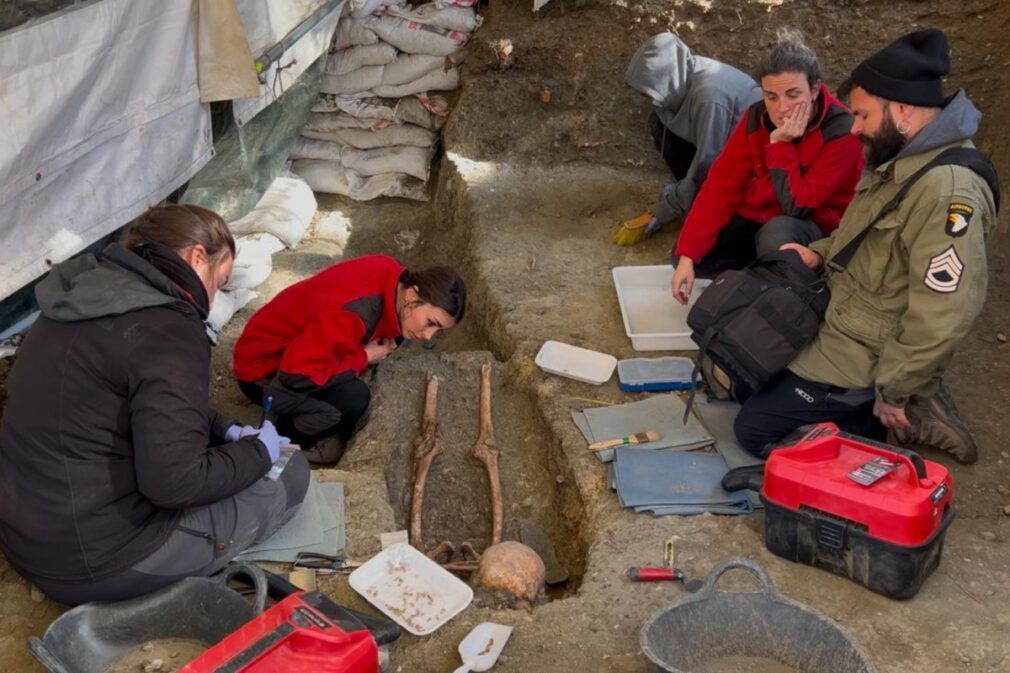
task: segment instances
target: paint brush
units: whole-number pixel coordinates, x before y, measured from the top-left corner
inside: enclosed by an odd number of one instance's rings
[[[267,418],[267,416],[272,406],[273,400],[272,396],[268,395],[264,401],[263,405],[262,412],[259,423],[257,427],[262,428]]]
[[[624,437],[607,440],[602,440],[589,444],[588,449],[592,451],[598,451],[656,441],[661,438],[658,432],[649,430],[633,433]]]

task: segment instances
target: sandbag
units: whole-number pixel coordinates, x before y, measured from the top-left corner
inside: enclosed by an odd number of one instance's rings
[[[218,335],[223,328],[232,318],[236,312],[259,295],[255,291],[245,289],[230,291],[218,290],[214,297],[214,301],[206,321],[209,336],[216,345],[218,341]]]
[[[366,66],[385,65],[391,63],[396,60],[397,54],[396,48],[389,44],[380,42],[373,44],[354,46],[328,54],[324,73],[334,75],[345,75]]]
[[[303,237],[316,211],[316,201],[311,188],[302,180],[296,176],[282,176],[276,178],[254,209],[245,216],[229,224],[229,228],[235,236],[259,233],[269,233],[274,235],[290,248],[294,249]]]
[[[260,237],[237,237],[236,242],[236,253],[232,270],[228,280],[223,289],[230,290],[255,288],[264,282],[269,276],[272,270],[272,253],[267,241]]]
[[[403,18],[420,23],[439,27],[444,29],[458,31],[464,33],[471,33],[475,31],[481,26],[483,19],[473,8],[469,7],[452,6],[440,7],[434,3],[430,3],[412,8],[406,7],[391,7],[387,10],[387,14]]]
[[[413,82],[401,85],[388,86],[382,85],[371,89],[372,94],[386,98],[400,98],[428,91],[444,91],[458,89],[460,82],[460,77],[458,68],[452,68],[448,70],[438,69]]]
[[[385,65],[377,65],[373,66],[365,66],[347,74],[341,75],[323,74],[320,91],[324,93],[337,94],[354,94],[371,90],[381,85]]]
[[[438,131],[444,126],[448,113],[448,103],[442,96],[425,97],[409,96],[400,99],[396,106],[394,113],[397,121],[416,125],[434,131]]]
[[[344,8],[344,13],[355,18],[361,18],[366,17],[374,13],[385,11],[389,8],[393,8],[405,4],[406,0],[349,0]]]
[[[332,96],[326,96],[333,110],[338,110],[352,116],[373,119],[379,118],[391,120],[395,119],[395,109],[379,99],[373,98],[350,99]]]
[[[341,128],[325,131],[319,131],[308,128],[303,129],[302,136],[309,138],[346,144],[359,149],[372,149],[380,147],[405,146],[430,147],[436,141],[436,135],[431,131],[412,125],[405,124],[389,126],[375,131],[360,129]]]
[[[464,33],[410,21],[394,16],[384,16],[367,19],[367,26],[383,40],[395,46],[402,51],[413,54],[428,54],[445,56],[453,53],[465,44],[469,36]]]
[[[350,128],[371,130],[373,125],[379,120],[364,119],[352,116],[345,113],[324,113],[312,112],[303,130],[303,136],[313,138],[305,132],[331,133]]]
[[[429,178],[430,163],[434,153],[434,147],[425,148],[409,146],[389,147],[361,150],[336,142],[300,138],[291,156],[294,159],[313,159],[340,162],[345,168],[349,168],[366,177],[393,172],[404,173],[425,181]]]
[[[426,182],[429,176],[430,163],[434,152],[434,147],[427,148],[406,146],[361,150],[348,147],[341,152],[340,159],[343,166],[353,170],[360,175],[367,177],[396,172],[410,175]]]
[[[341,112],[325,112],[323,113],[315,112],[312,114],[325,114],[331,117],[330,128],[360,128],[365,129],[380,128],[395,122],[379,119],[368,119],[355,117]]]
[[[331,51],[339,51],[354,46],[375,44],[380,40],[375,32],[367,25],[368,19],[349,17],[341,17],[331,44]]]
[[[393,123],[408,123],[437,132],[444,126],[448,113],[448,103],[444,97],[435,95],[430,96],[424,95],[403,97],[393,107],[380,103],[381,99],[351,99],[341,98],[331,94],[322,94],[312,108],[312,113],[325,113],[333,115],[332,128],[367,128],[378,129]]]
[[[412,54],[402,53],[395,60],[384,67],[381,82],[382,86],[393,86],[411,83],[436,70],[444,67],[446,59],[445,57],[426,54]]]
[[[337,142],[300,137],[297,141],[294,148],[289,156],[293,159],[314,159],[336,161],[340,161],[341,151],[349,146],[345,144]]]
[[[292,170],[305,179],[316,192],[341,194],[356,200],[369,200],[382,196],[405,198],[420,201],[428,201],[429,197],[426,184],[418,179],[401,173],[390,173],[369,177],[364,177],[336,162],[313,160],[296,160],[292,166]]]

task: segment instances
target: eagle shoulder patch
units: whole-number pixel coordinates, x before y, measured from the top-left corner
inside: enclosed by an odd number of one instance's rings
[[[967,204],[954,202],[949,204],[945,229],[946,233],[952,237],[959,237],[964,235],[967,231],[974,212],[974,208]]]
[[[930,259],[925,274],[923,282],[926,287],[939,293],[952,293],[957,291],[964,269],[964,263],[959,257],[953,245],[950,246]]]

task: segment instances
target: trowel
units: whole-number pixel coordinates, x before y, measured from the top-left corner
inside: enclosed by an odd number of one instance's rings
[[[490,669],[496,662],[512,632],[513,627],[489,622],[485,622],[475,626],[459,645],[458,650],[464,664],[457,668],[454,673],[484,672]]]

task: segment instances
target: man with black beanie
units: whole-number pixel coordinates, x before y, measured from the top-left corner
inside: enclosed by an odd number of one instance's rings
[[[829,276],[830,304],[818,334],[775,383],[747,400],[734,426],[741,445],[759,453],[801,425],[832,420],[844,430],[901,444],[913,444],[947,450],[958,460],[969,464],[977,459],[977,448],[940,379],[983,305],[987,282],[985,238],[995,225],[998,188],[989,161],[977,155],[981,167],[941,164],[912,179],[915,173],[948,148],[971,148],[981,115],[962,90],[946,98],[941,79],[950,72],[948,37],[936,28],[905,34],[857,66],[851,76],[851,107],[855,117],[852,131],[864,144],[867,169],[840,224],[832,236],[805,247],[790,243],[782,247],[796,250],[808,266],[816,270],[867,227],[907,183],[911,183],[895,209],[874,223],[844,270]]]

